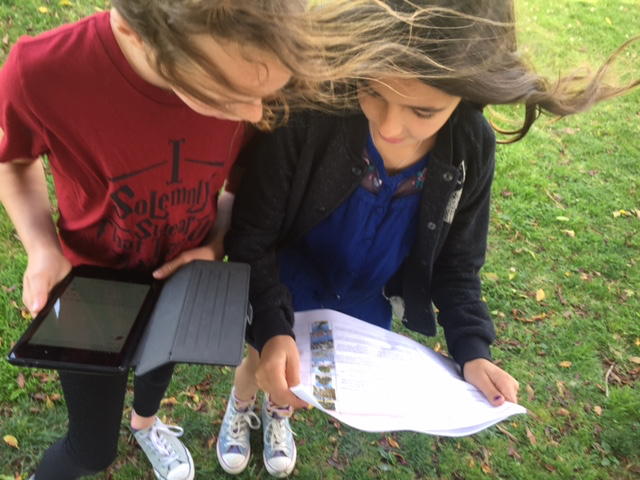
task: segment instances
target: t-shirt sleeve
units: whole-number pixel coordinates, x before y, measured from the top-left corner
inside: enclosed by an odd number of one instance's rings
[[[22,63],[22,48],[19,42],[13,48],[5,64],[0,70],[0,127],[4,135],[0,143],[0,162],[6,162],[21,158],[36,158],[47,151],[42,132],[42,128],[36,114],[29,102],[25,89],[25,69]]]

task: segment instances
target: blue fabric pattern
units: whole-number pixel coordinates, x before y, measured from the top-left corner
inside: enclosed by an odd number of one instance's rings
[[[420,200],[420,195],[427,169],[429,154],[409,168],[392,176],[387,175],[382,158],[376,149],[369,134],[365,159],[369,165],[369,174],[364,178],[361,186],[337,209],[327,218],[307,233],[302,240],[279,254],[280,278],[292,293],[294,311],[301,311],[319,308],[330,308],[390,330],[392,316],[390,304],[382,294],[383,287],[399,267],[409,252],[417,234],[417,216]]]

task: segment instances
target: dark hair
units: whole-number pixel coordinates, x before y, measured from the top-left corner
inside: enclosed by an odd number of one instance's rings
[[[553,82],[539,75],[524,59],[517,47],[513,0],[349,0],[345,1],[333,0],[335,6],[325,9],[327,17],[320,20],[321,27],[333,33],[327,36],[329,51],[341,51],[345,63],[352,63],[347,70],[355,73],[358,78],[370,80],[385,77],[416,79],[480,106],[507,104],[522,104],[525,108],[525,118],[521,127],[509,132],[497,131],[512,135],[511,141],[516,141],[524,137],[541,112],[563,116],[587,110],[596,103],[623,94],[640,83],[638,78],[623,86],[612,86],[605,83],[608,71],[619,54],[631,43],[640,39],[636,36],[617,49],[593,75],[579,69]],[[348,97],[352,92],[345,90],[344,96]]]

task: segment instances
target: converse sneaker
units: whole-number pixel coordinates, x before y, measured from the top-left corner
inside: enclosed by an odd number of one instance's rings
[[[217,454],[220,465],[227,473],[234,474],[240,474],[246,467],[250,457],[250,429],[258,429],[260,426],[260,420],[254,411],[254,406],[255,400],[250,402],[237,402],[235,399],[235,388],[231,393],[221,427],[217,442]]]
[[[160,480],[194,480],[194,464],[190,453],[177,437],[183,435],[182,427],[166,425],[157,417],[154,425],[146,429],[135,431],[134,436],[152,465],[156,478]]]
[[[296,449],[292,431],[289,423],[289,419],[293,412],[293,407],[282,408],[278,408],[270,404],[266,396],[262,408],[263,437],[264,445],[263,460],[268,472],[275,477],[282,478],[286,477],[293,471],[296,461]]]

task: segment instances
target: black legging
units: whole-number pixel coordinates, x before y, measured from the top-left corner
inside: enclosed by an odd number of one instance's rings
[[[67,435],[53,444],[45,453],[35,475],[36,480],[74,480],[83,476],[94,474],[107,468],[116,457],[125,396],[128,379],[128,374],[109,376],[59,372],[69,417],[69,425]],[[173,365],[167,365],[134,379],[134,411],[141,416],[148,417],[156,414],[173,374]]]

